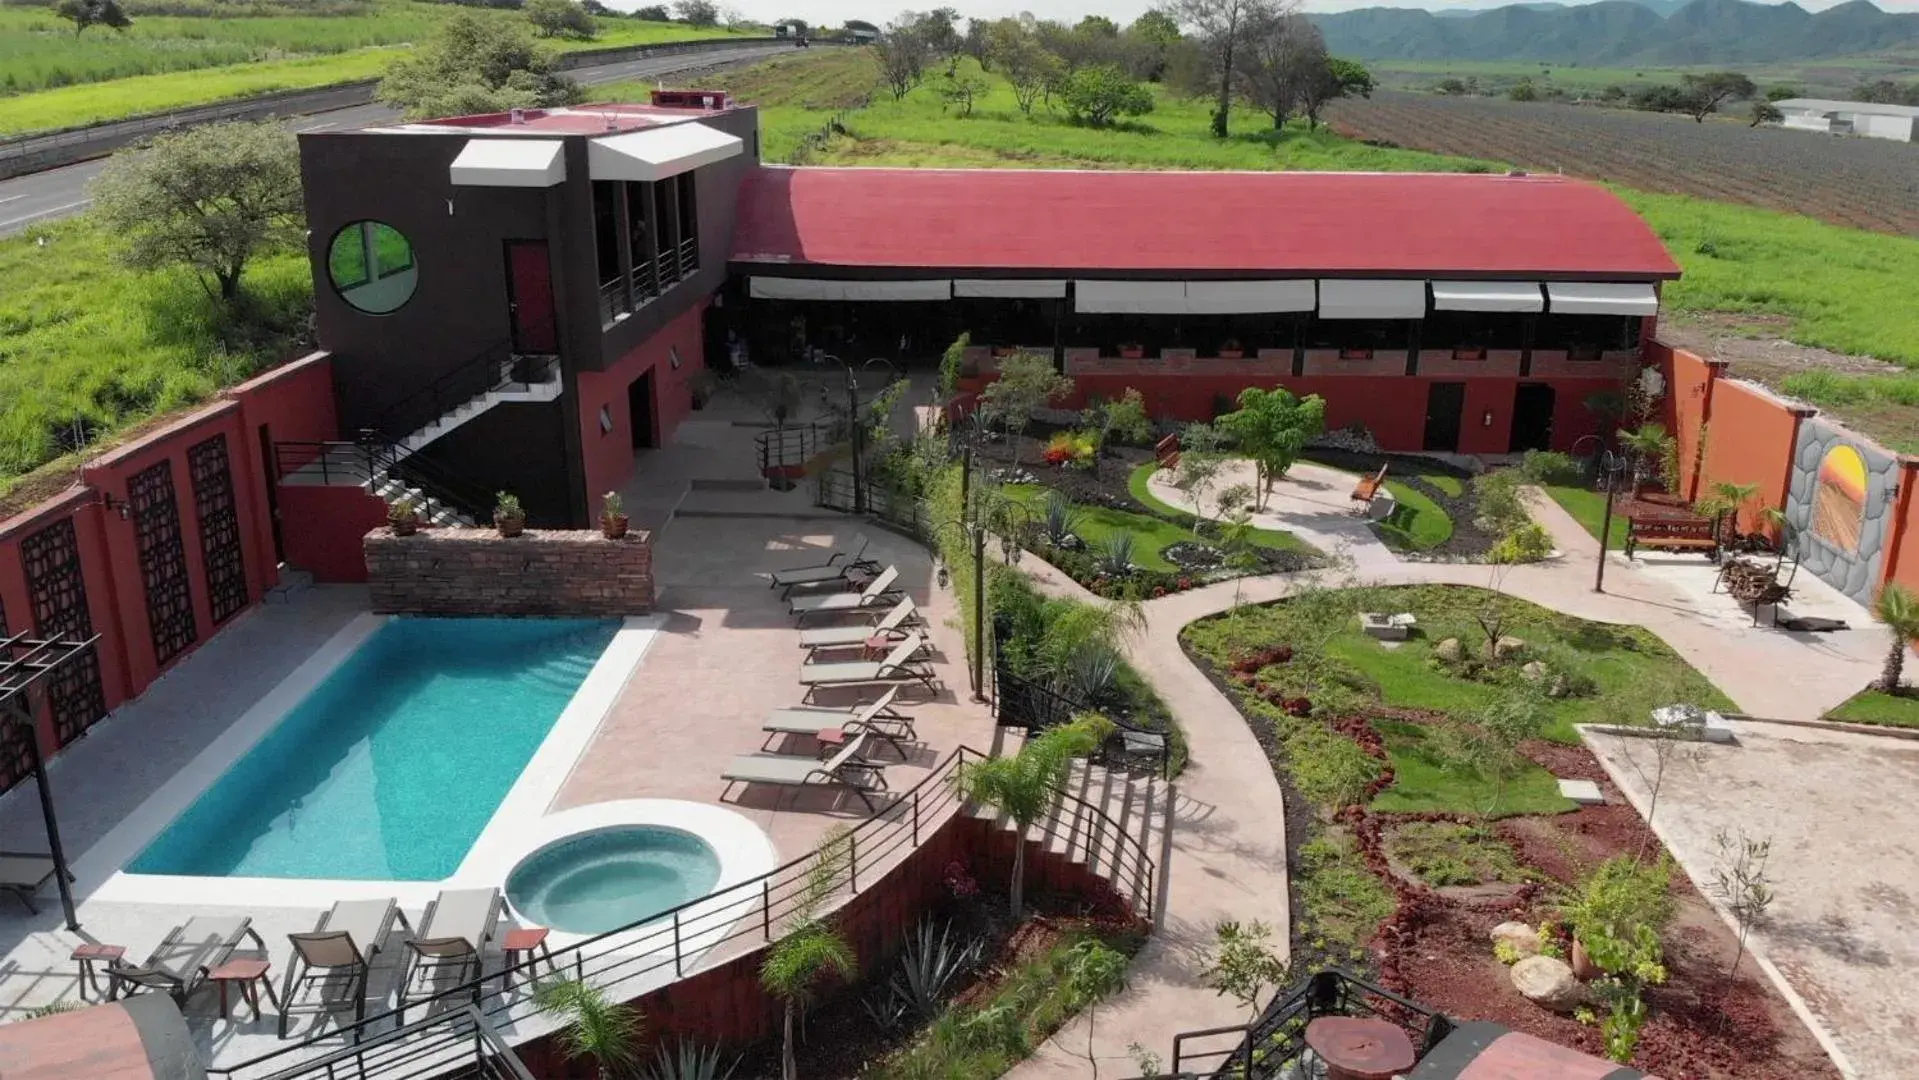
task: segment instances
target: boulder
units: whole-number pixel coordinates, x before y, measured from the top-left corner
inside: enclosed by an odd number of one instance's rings
[[[1549,673],[1547,666],[1541,661],[1535,660],[1527,663],[1521,668],[1521,674],[1528,681],[1537,683],[1546,679]]]
[[[1522,639],[1509,635],[1498,638],[1494,646],[1494,658],[1503,660],[1518,656],[1526,651],[1528,647],[1526,642]]]
[[[1532,926],[1520,921],[1509,921],[1497,925],[1491,932],[1491,941],[1495,946],[1502,942],[1506,943],[1519,953],[1522,959],[1540,954],[1540,947],[1538,933]]]
[[[1464,655],[1464,647],[1457,637],[1449,637],[1439,642],[1433,649],[1433,655],[1436,659],[1450,663],[1458,662]]]
[[[1535,1004],[1554,1012],[1565,1013],[1571,1011],[1584,1001],[1584,991],[1571,966],[1563,960],[1542,955],[1534,955],[1521,960],[1511,968],[1511,979],[1514,986],[1522,995]]]

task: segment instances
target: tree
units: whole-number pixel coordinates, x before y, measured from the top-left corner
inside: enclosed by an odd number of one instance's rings
[[[239,298],[241,277],[255,254],[301,243],[304,227],[302,188],[295,137],[272,122],[211,124],[157,137],[147,148],[117,153],[93,186],[94,212],[108,230],[126,242],[126,259],[137,268],[152,269],[178,264],[191,269],[209,293],[230,305]]]
[[[1257,8],[1249,22],[1239,64],[1239,82],[1245,96],[1272,116],[1275,130],[1280,130],[1303,96],[1306,81],[1324,66],[1326,57],[1322,35],[1306,17],[1274,8]]]
[[[523,10],[538,36],[547,38],[562,37],[588,41],[597,35],[598,27],[592,16],[584,6],[574,0],[526,0]]]
[[[1193,501],[1193,533],[1196,538],[1204,515],[1205,494],[1217,484],[1225,462],[1219,451],[1219,433],[1208,425],[1194,422],[1182,429],[1180,436],[1180,456],[1171,484]]]
[[[1706,891],[1719,900],[1733,916],[1738,932],[1736,951],[1727,975],[1728,989],[1735,978],[1751,929],[1763,921],[1766,912],[1775,898],[1768,869],[1771,839],[1752,839],[1741,828],[1736,839],[1722,828],[1714,834],[1716,857]]]
[[[1067,952],[1060,975],[1061,984],[1072,995],[1086,1002],[1088,1026],[1087,1058],[1091,1066],[1093,1080],[1098,1078],[1097,1058],[1094,1052],[1097,1002],[1125,988],[1128,961],[1126,956],[1096,939],[1086,939],[1072,946]]]
[[[595,1062],[598,1080],[607,1080],[630,1071],[637,1061],[637,1042],[642,1022],[642,1015],[631,1006],[610,1000],[601,988],[576,980],[543,983],[535,991],[535,1002],[541,1010],[559,1015],[566,1024],[556,1038],[566,1059],[588,1058]]]
[[[534,43],[522,26],[460,12],[447,19],[439,33],[415,52],[392,62],[376,93],[379,101],[401,108],[409,119],[569,104],[582,100],[578,85],[554,71],[552,52]]]
[[[1264,508],[1272,482],[1287,472],[1303,450],[1306,442],[1324,432],[1325,403],[1317,394],[1299,398],[1281,386],[1269,391],[1249,386],[1238,397],[1239,409],[1221,416],[1214,422],[1256,465],[1255,508]]]
[[[631,17],[637,20],[656,22],[668,22],[671,18],[669,10],[665,5],[656,5],[643,6],[633,11]]]
[[[722,15],[715,0],[675,0],[673,7],[679,21],[695,27],[708,28],[719,24]]]
[[[1193,29],[1199,37],[1217,83],[1217,93],[1212,121],[1213,135],[1223,139],[1230,135],[1230,114],[1238,55],[1249,22],[1257,15],[1278,6],[1290,11],[1295,6],[1293,0],[1178,0],[1172,12],[1181,23]]]
[[[1508,90],[1507,95],[1510,100],[1517,102],[1535,102],[1540,98],[1537,88],[1530,77],[1522,77]]]
[[[1152,112],[1155,103],[1151,92],[1145,85],[1134,80],[1118,67],[1106,65],[1078,69],[1067,77],[1060,91],[1061,101],[1073,119],[1089,126],[1104,127],[1118,116],[1137,116]]]
[[[1880,689],[1889,694],[1899,693],[1906,654],[1911,643],[1919,642],[1919,596],[1901,583],[1889,583],[1881,591],[1874,605],[1874,615],[1886,625],[1892,640],[1880,681]]]
[[[1902,85],[1886,78],[1860,83],[1849,96],[1853,100],[1870,103],[1919,106],[1919,81]]]
[[[1739,72],[1722,71],[1699,74],[1686,74],[1682,76],[1681,90],[1686,102],[1684,111],[1702,124],[1705,116],[1715,112],[1720,104],[1730,99],[1753,97],[1758,91],[1750,78]]]
[[[115,0],[59,0],[54,9],[56,16],[74,23],[76,38],[86,29],[97,25],[123,31],[131,25],[132,21]]]
[[[1631,108],[1642,111],[1667,112],[1681,112],[1689,110],[1691,98],[1682,88],[1666,84],[1656,84],[1641,89],[1633,94],[1630,100]]]
[[[879,60],[883,79],[897,101],[902,98],[920,82],[928,55],[927,40],[909,16],[894,21],[870,46]]]
[[[1009,901],[1015,920],[1022,916],[1025,842],[1032,827],[1052,810],[1073,759],[1092,753],[1102,740],[1101,726],[1088,718],[1045,731],[1029,740],[1016,755],[996,757],[962,765],[954,780],[961,797],[993,808],[1013,822],[1016,840]]]
[[[1664,459],[1676,444],[1663,425],[1655,423],[1645,423],[1636,428],[1620,432],[1618,437],[1622,445],[1632,456],[1635,488],[1643,484],[1660,469]]]
[[[1120,33],[1120,27],[1110,18],[1102,15],[1092,14],[1082,18],[1074,28],[1077,32],[1106,37],[1118,37]]]
[[[1073,381],[1055,370],[1051,358],[1038,353],[1020,352],[1002,360],[997,379],[982,391],[979,401],[987,419],[998,422],[1015,440],[1030,424],[1034,411],[1071,393],[1075,387]],[[1018,462],[1018,445],[1014,443],[1014,461]]]
[[[1539,689],[1529,684],[1512,687],[1500,694],[1453,732],[1455,760],[1470,771],[1493,781],[1490,797],[1480,810],[1482,823],[1497,813],[1508,783],[1522,773],[1529,762],[1518,752],[1522,741],[1538,737],[1549,718]]]
[[[1357,62],[1337,57],[1327,57],[1324,67],[1305,83],[1299,106],[1309,122],[1309,127],[1317,128],[1321,109],[1330,101],[1355,96],[1368,98],[1376,87],[1370,72]]]
[[[1060,73],[1061,65],[1059,58],[1041,46],[1035,33],[1015,19],[1002,19],[993,23],[987,31],[988,53],[994,64],[1011,85],[1017,105],[1023,113],[1030,114],[1040,95]]]
[[[983,77],[955,69],[948,72],[937,86],[944,104],[957,108],[959,117],[971,117],[976,98],[990,90],[992,84]]]
[[[1765,92],[1765,99],[1769,102],[1776,102],[1804,96],[1801,87],[1789,84],[1777,84],[1767,88]]]
[[[1235,921],[1223,921],[1215,926],[1216,947],[1201,973],[1202,980],[1219,995],[1232,997],[1256,1019],[1266,987],[1278,988],[1288,979],[1288,964],[1276,954],[1270,943],[1271,928],[1258,920],[1243,925]]]
[[[1752,105],[1749,126],[1756,127],[1763,123],[1778,123],[1784,120],[1784,114],[1776,105],[1768,101],[1755,101]]]
[[[849,980],[857,973],[857,958],[851,945],[835,929],[819,917],[819,911],[838,889],[843,878],[850,877],[852,853],[850,830],[839,828],[829,833],[820,844],[794,898],[787,933],[768,952],[761,969],[761,986],[784,1003],[782,1035],[782,1079],[796,1079],[794,1024],[797,1012],[811,1001],[820,982],[830,973]]]
[[[1141,76],[1149,81],[1158,82],[1164,77],[1170,52],[1182,40],[1177,20],[1165,11],[1158,8],[1148,10],[1126,29],[1126,36],[1136,42],[1140,50]]]

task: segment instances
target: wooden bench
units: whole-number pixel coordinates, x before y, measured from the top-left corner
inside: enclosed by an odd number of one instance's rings
[[[1624,550],[1629,560],[1634,559],[1637,547],[1678,552],[1697,551],[1706,554],[1711,559],[1717,559],[1720,546],[1714,522],[1708,519],[1642,518],[1628,518],[1628,530]]]
[[[1168,434],[1159,440],[1155,447],[1155,454],[1157,462],[1161,468],[1170,469],[1177,468],[1180,460],[1180,443],[1177,434]]]
[[[1365,513],[1381,489],[1388,473],[1388,465],[1383,464],[1377,473],[1369,477],[1361,477],[1350,495],[1350,499],[1359,504],[1355,512]]]

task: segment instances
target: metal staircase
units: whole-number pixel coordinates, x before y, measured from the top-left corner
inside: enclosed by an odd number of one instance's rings
[[[558,356],[514,354],[509,342],[500,342],[394,403],[377,416],[370,427],[398,449],[404,458],[497,406],[509,402],[540,403],[556,401],[562,394],[563,386]]]

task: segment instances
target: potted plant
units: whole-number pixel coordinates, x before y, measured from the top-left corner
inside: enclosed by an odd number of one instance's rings
[[[1120,356],[1125,359],[1140,359],[1144,357],[1144,346],[1136,343],[1126,343],[1119,346]]]
[[[1453,359],[1461,361],[1484,361],[1487,357],[1487,350],[1482,347],[1466,346],[1453,349]]]
[[[688,375],[686,381],[693,410],[701,410],[715,395],[719,389],[722,381],[719,375],[709,368],[702,368]]]
[[[411,536],[417,532],[421,523],[421,517],[418,505],[414,499],[409,496],[398,499],[390,504],[386,520],[395,536]]]
[[[526,525],[526,515],[516,495],[503,491],[497,494],[493,517],[494,524],[503,538],[512,538],[521,535]]]
[[[1235,360],[1244,358],[1244,348],[1238,339],[1229,337],[1220,344],[1217,355],[1219,359],[1228,359]]]
[[[603,535],[610,540],[617,540],[626,536],[630,522],[624,512],[623,501],[617,492],[608,491],[604,496],[600,519]]]

